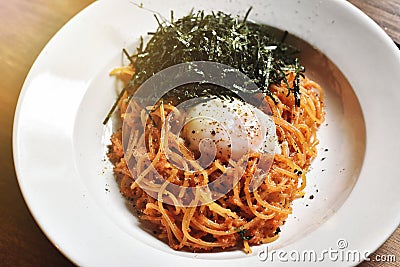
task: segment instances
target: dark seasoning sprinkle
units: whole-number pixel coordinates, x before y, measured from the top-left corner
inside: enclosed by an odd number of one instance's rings
[[[300,51],[285,43],[287,32],[279,38],[270,35],[270,27],[246,21],[251,9],[251,7],[242,19],[222,12],[213,13],[206,15],[203,11],[193,12],[178,20],[174,20],[172,11],[170,21],[154,16],[158,23],[158,29],[154,32],[148,34],[152,37],[144,48],[143,37],[136,53],[130,54],[124,49],[124,53],[134,67],[136,72],[132,79],[119,95],[117,103],[125,91],[131,96],[139,86],[156,73],[164,69],[177,64],[195,61],[211,61],[221,63],[236,68],[246,75],[267,95],[276,101],[269,89],[270,84],[285,83],[288,89],[287,95],[293,94],[296,106],[300,106],[300,77],[304,77],[305,68],[301,66],[298,59],[294,55]],[[163,99],[167,102],[176,99],[182,101],[193,98],[213,95],[231,100],[238,95],[233,92],[214,85],[206,84],[189,84],[172,89]],[[248,240],[253,237],[246,234],[246,229],[238,229],[237,233],[244,240]],[[295,72],[296,77],[290,85],[285,75],[289,71]],[[107,122],[117,105],[115,103],[103,124]],[[294,170],[295,174],[302,175],[302,171]],[[277,227],[275,234],[279,234],[281,228]],[[315,195],[309,195],[308,199],[313,200]],[[108,184],[105,191],[109,192]],[[211,134],[216,135],[214,129]],[[239,90],[246,90],[244,87]],[[326,160],[325,156],[321,161]]]
[[[252,79],[262,92],[276,101],[269,89],[270,84],[285,83],[288,89],[287,95],[293,94],[295,98],[295,105],[300,106],[300,77],[304,77],[305,69],[294,56],[299,50],[285,43],[288,32],[278,38],[270,34],[270,27],[246,21],[251,9],[250,7],[243,19],[219,11],[206,15],[204,11],[192,12],[188,15],[178,20],[174,20],[172,11],[170,20],[154,15],[158,23],[158,29],[154,33],[144,49],[143,37],[136,53],[129,55],[124,49],[124,53],[128,56],[136,71],[132,79],[122,91],[117,100],[118,101],[126,90],[131,96],[137,89],[142,84],[153,75],[164,69],[177,64],[198,61],[210,61],[224,64],[239,70]],[[237,93],[215,85],[209,84],[195,83],[180,86],[169,91],[162,99],[171,101],[182,101],[193,98],[213,95],[228,98],[236,97]],[[295,72],[296,77],[291,85],[288,81],[285,74],[289,71]],[[106,124],[117,105],[115,103],[103,123]],[[238,86],[241,92],[250,93],[260,93]]]

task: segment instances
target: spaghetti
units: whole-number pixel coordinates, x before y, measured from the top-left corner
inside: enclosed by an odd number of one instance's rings
[[[278,238],[281,227],[292,212],[291,204],[294,199],[304,196],[307,172],[312,160],[316,157],[318,141],[316,133],[324,118],[323,92],[320,86],[306,77],[298,59],[292,57],[298,50],[284,42],[287,33],[278,39],[270,34],[270,28],[265,25],[247,22],[250,8],[243,20],[221,12],[205,15],[203,11],[192,13],[175,21],[171,12],[171,20],[157,20],[159,27],[152,35],[145,48],[142,41],[134,55],[128,56],[131,66],[118,68],[111,72],[126,84],[111,112],[118,106],[124,126],[112,136],[109,157],[114,165],[114,169],[122,194],[133,203],[141,220],[146,221],[157,237],[167,242],[173,249],[195,251],[216,251],[231,248],[243,248],[247,253],[251,252],[250,246],[274,241]],[[131,97],[146,81],[162,70],[178,64],[195,61],[217,62],[231,67],[250,78],[256,85],[256,91],[240,87],[241,93],[264,99],[271,111],[276,130],[278,152],[269,160],[270,166],[264,166],[265,151],[254,149],[236,157],[216,158],[204,169],[196,160],[199,155],[180,134],[170,131],[173,123],[184,123],[186,113],[179,106],[182,101],[210,96],[221,97],[236,97],[239,91],[229,90],[208,84],[196,83],[173,88],[154,104],[141,106],[141,101]],[[222,197],[213,199],[200,188],[212,185],[215,190],[230,188]],[[260,184],[254,188],[254,177]],[[229,74],[221,71],[222,78]],[[181,189],[190,187],[191,191]],[[224,179],[217,179],[225,174]]]
[[[112,144],[108,156],[115,166],[114,171],[119,182],[121,193],[134,204],[140,219],[147,222],[158,238],[167,242],[172,249],[195,251],[216,251],[224,249],[242,247],[247,253],[251,252],[250,246],[271,242],[277,239],[282,225],[292,211],[291,202],[295,199],[303,196],[306,183],[306,174],[312,160],[316,157],[318,140],[316,134],[318,128],[324,120],[323,92],[320,86],[306,77],[298,77],[295,72],[286,72],[286,80],[278,84],[272,84],[268,87],[272,95],[265,98],[272,110],[272,116],[275,123],[280,152],[274,155],[272,166],[264,176],[260,186],[254,190],[250,190],[251,179],[257,174],[262,166],[258,166],[259,153],[251,153],[243,176],[238,176],[234,167],[239,163],[232,160],[225,162],[217,159],[205,170],[198,166],[185,166],[185,159],[194,159],[195,155],[185,144],[180,136],[164,130],[168,125],[167,116],[173,111],[176,120],[181,120],[185,117],[173,104],[160,102],[153,106],[142,108],[138,105],[129,105],[129,92],[124,92],[118,103],[121,119],[129,121],[131,130],[125,155],[121,129],[114,134],[111,139]],[[168,185],[173,184],[188,187],[195,187],[208,184],[221,174],[226,172],[237,181],[234,187],[223,197],[213,202],[203,205],[201,192],[194,191],[193,201],[201,204],[188,207],[167,204],[162,201],[163,195],[167,195],[173,203],[178,203],[172,194],[168,195]],[[136,72],[131,66],[118,69],[112,73],[127,80]],[[288,94],[288,84],[294,84],[295,79],[299,79],[299,105],[296,105],[295,94]],[[161,184],[151,173],[153,167],[165,179]],[[150,196],[144,189],[157,192],[157,197]],[[147,182],[139,185],[140,181],[145,178]],[[128,166],[135,166],[132,172]],[[189,173],[189,168],[196,170]]]

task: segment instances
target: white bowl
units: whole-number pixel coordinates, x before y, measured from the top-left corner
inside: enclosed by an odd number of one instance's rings
[[[19,183],[25,199],[37,222],[55,246],[76,264],[101,266],[131,264],[164,264],[178,266],[265,265],[260,259],[267,247],[269,251],[276,249],[287,253],[286,260],[290,262],[289,253],[293,251],[301,252],[312,250],[320,257],[326,250],[333,249],[343,254],[354,250],[364,257],[379,247],[398,226],[400,219],[400,186],[396,179],[400,145],[400,128],[396,123],[400,115],[398,104],[400,100],[400,53],[388,36],[367,16],[345,1],[306,1],[302,0],[272,1],[181,1],[143,1],[144,10],[128,1],[97,1],[76,16],[59,31],[43,50],[31,69],[21,92],[14,123],[14,158]],[[327,120],[318,133],[321,141],[319,157],[313,162],[309,177],[306,199],[294,201],[294,212],[282,230],[282,236],[274,243],[253,248],[253,255],[246,255],[241,251],[213,253],[176,252],[144,230],[120,194],[112,173],[112,167],[105,155],[112,130],[111,123],[104,127],[102,121],[116,98],[115,81],[107,75],[111,69],[122,64],[121,48],[133,51],[138,44],[139,37],[155,29],[157,25],[152,14],[147,9],[156,10],[167,18],[173,9],[176,18],[185,15],[192,9],[218,10],[243,15],[250,5],[254,7],[249,19],[290,32],[318,49],[322,54],[305,44],[306,53],[302,57],[309,70],[305,73],[325,86],[327,99]],[[360,259],[331,259],[325,255],[324,262],[334,262],[344,265],[355,264]],[[276,255],[271,263],[281,263]],[[307,199],[311,195],[315,196],[313,200]]]

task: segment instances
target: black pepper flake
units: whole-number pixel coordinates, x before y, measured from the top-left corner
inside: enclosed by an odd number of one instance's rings
[[[300,170],[294,169],[294,173],[298,175],[302,175],[303,172]]]
[[[312,195],[308,198],[312,200],[313,198],[314,200],[314,195]]]
[[[245,229],[241,230],[239,230],[238,233],[243,240],[249,240],[253,237],[251,236],[245,236],[247,230]]]
[[[327,158],[325,157],[324,157],[320,160],[323,161]]]
[[[274,233],[274,235],[276,235],[280,233],[281,231],[280,227],[278,227]]]

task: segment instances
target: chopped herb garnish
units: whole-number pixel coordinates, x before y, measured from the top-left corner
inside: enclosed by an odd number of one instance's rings
[[[265,93],[272,96],[268,89],[269,84],[277,84],[283,81],[287,84],[289,89],[288,94],[293,92],[296,98],[296,103],[299,104],[299,78],[303,75],[304,69],[299,63],[298,59],[291,56],[299,51],[284,43],[288,33],[286,32],[280,40],[270,34],[270,28],[264,25],[248,22],[247,18],[251,9],[249,9],[243,20],[221,12],[205,15],[203,11],[192,13],[174,22],[172,14],[171,21],[162,21],[155,15],[159,26],[144,50],[141,44],[135,57],[134,65],[136,72],[131,84],[134,89],[160,70],[181,63],[196,61],[211,61],[225,64],[240,70],[251,78]],[[288,84],[286,77],[288,70],[297,73],[292,86]],[[196,97],[197,95],[186,95],[186,97]]]
[[[280,227],[278,227],[274,233],[274,235],[276,235],[280,233],[281,231]]]
[[[126,89],[129,94],[133,94],[137,88],[153,75],[164,69],[177,64],[198,61],[210,61],[224,64],[239,70],[250,78],[259,88],[262,92],[270,97],[276,102],[275,98],[269,89],[270,84],[279,84],[283,81],[287,86],[288,90],[287,94],[294,94],[295,104],[300,106],[300,77],[304,75],[304,68],[293,55],[299,51],[295,48],[285,43],[287,32],[279,38],[271,35],[271,30],[269,26],[253,23],[247,20],[251,7],[242,19],[222,12],[213,12],[205,16],[204,11],[192,12],[188,15],[175,21],[172,11],[170,20],[155,15],[158,25],[157,31],[152,34],[144,50],[142,41],[136,53],[128,57],[135,69],[135,74]],[[192,98],[211,95],[229,97],[234,97],[238,95],[227,89],[211,84],[198,83],[182,85],[168,92],[163,98],[167,101],[181,101]],[[286,76],[288,72],[295,72],[293,83],[289,84]]]
[[[240,230],[237,232],[243,240],[249,240],[253,237],[251,236],[245,236],[247,230],[245,229],[241,229],[243,230]]]

